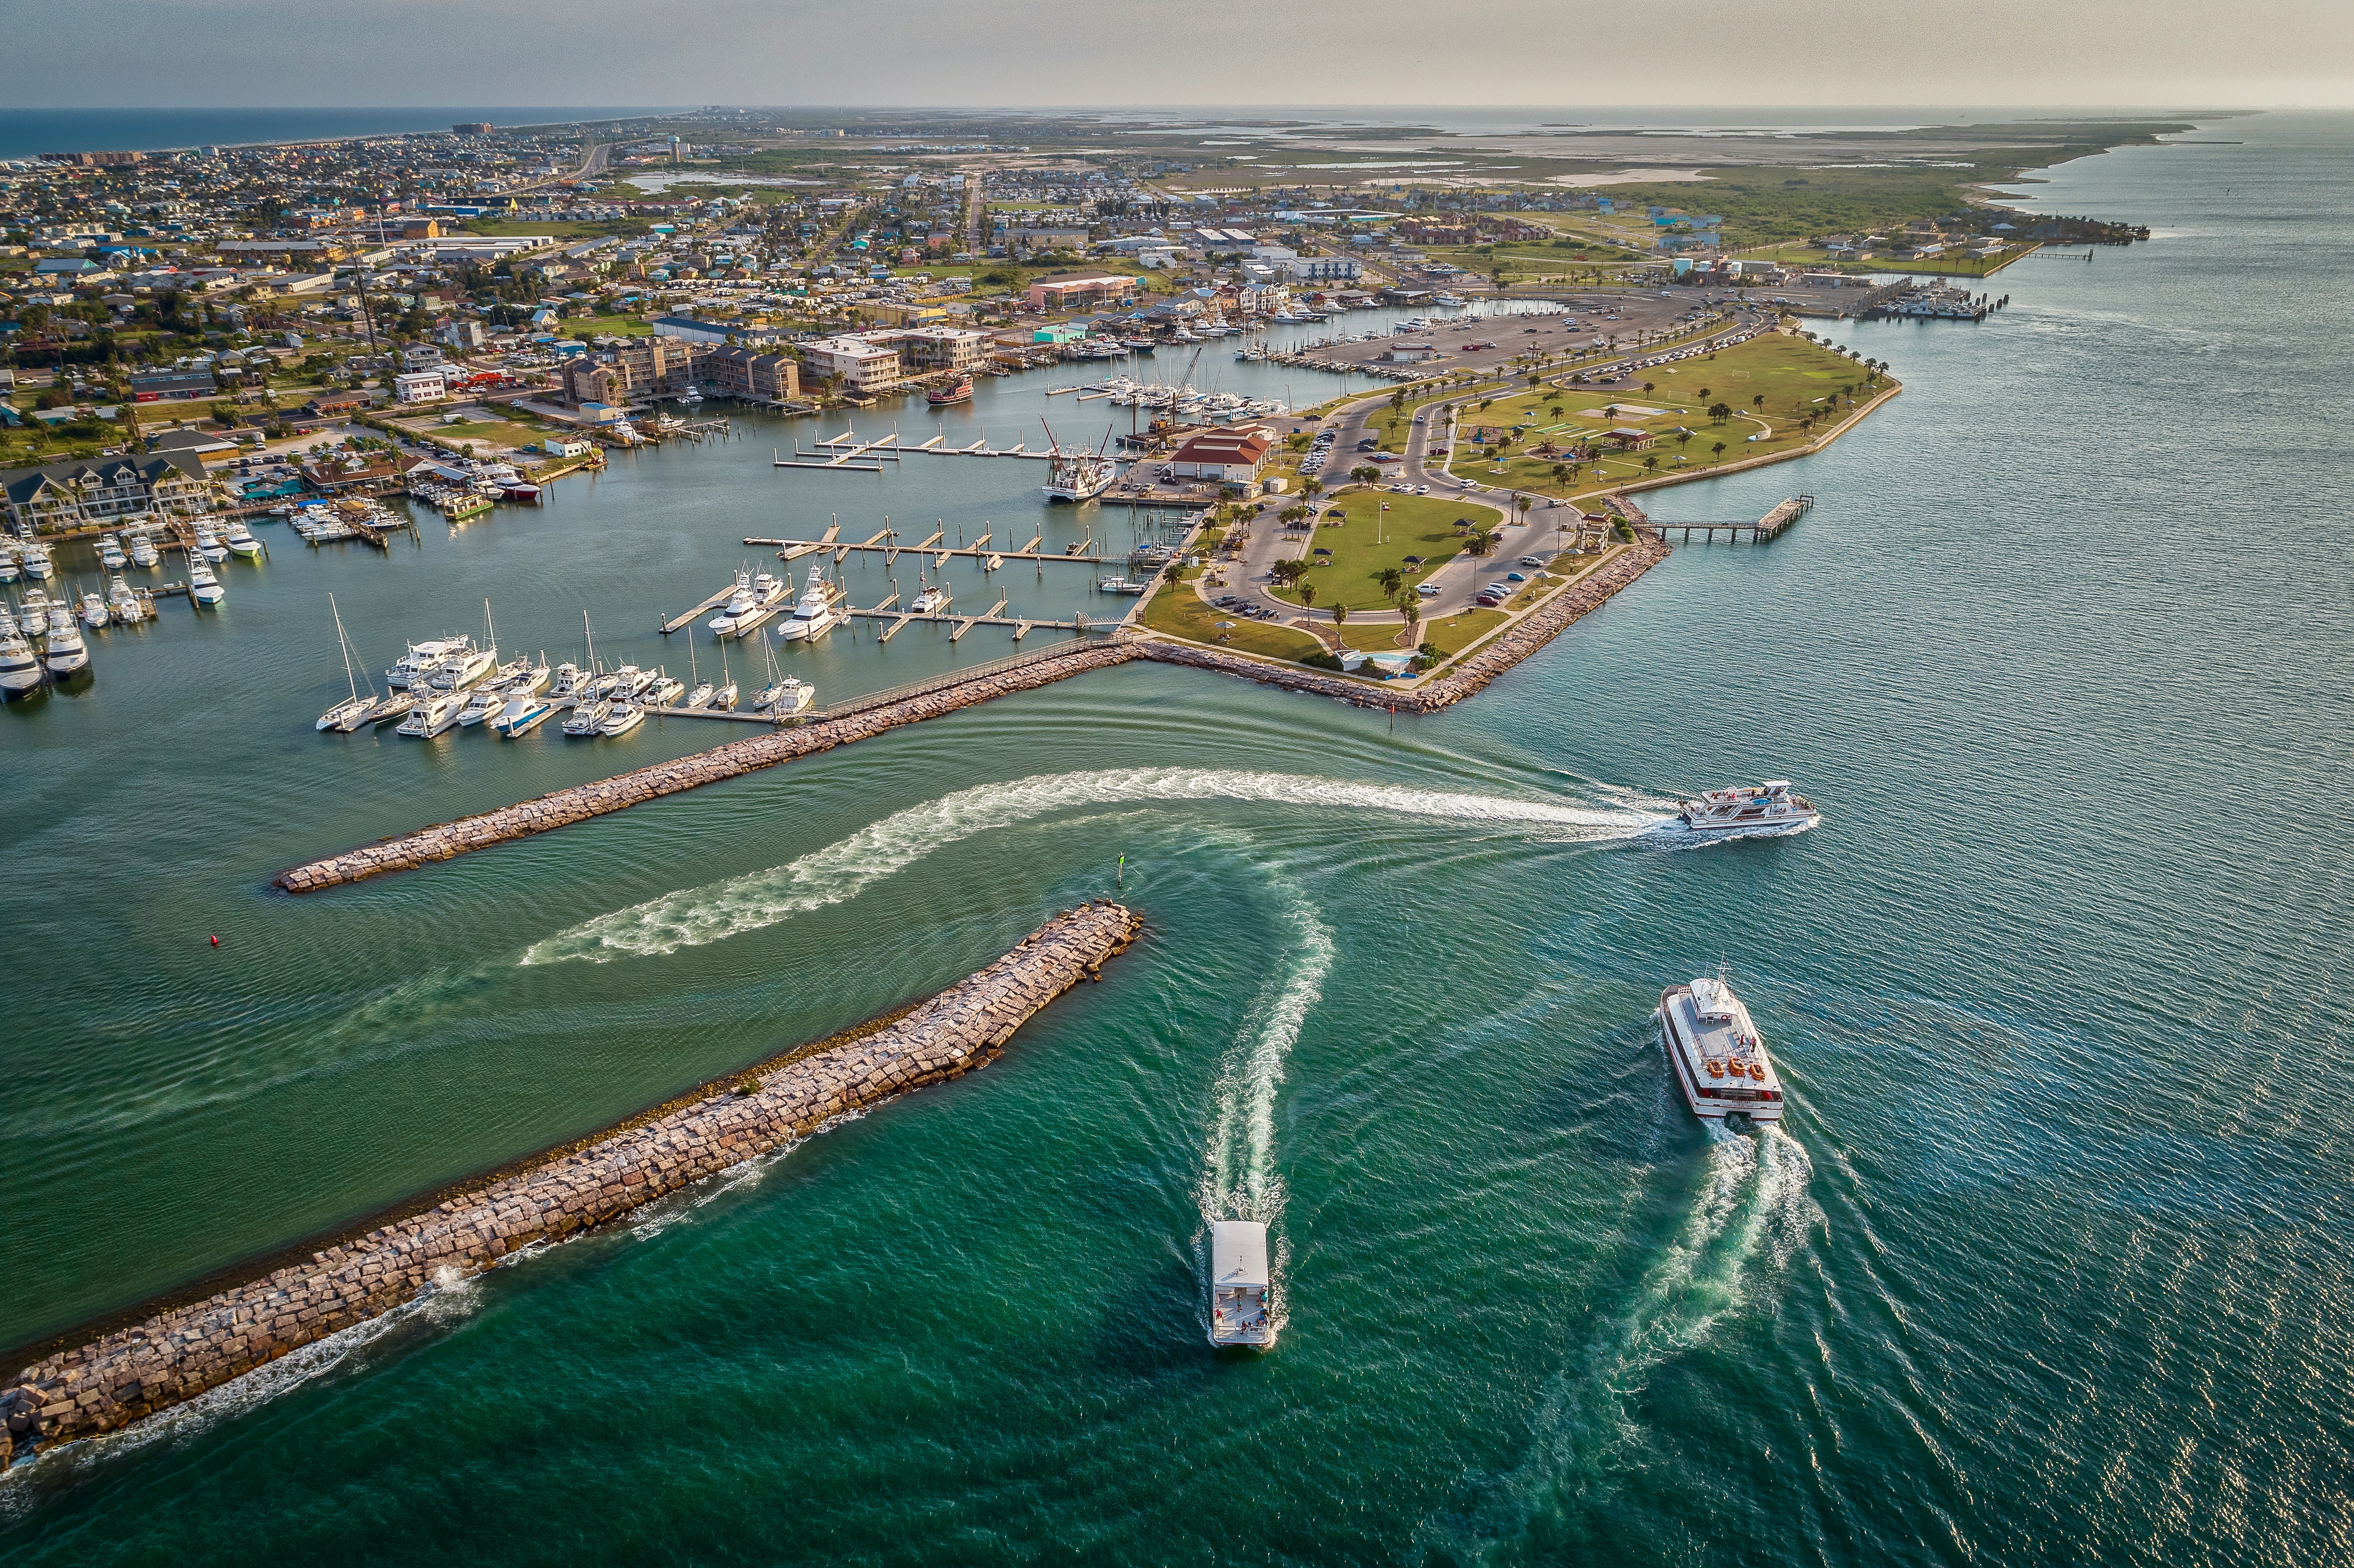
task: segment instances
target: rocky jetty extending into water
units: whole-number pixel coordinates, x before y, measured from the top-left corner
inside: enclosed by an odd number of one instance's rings
[[[297,1350],[408,1303],[432,1285],[455,1283],[529,1248],[569,1236],[805,1137],[835,1117],[976,1069],[996,1055],[1023,1022],[1134,941],[1142,922],[1123,905],[1100,900],[1057,916],[993,963],[885,1023],[811,1054],[793,1053],[712,1086],[683,1105],[553,1155],[230,1289],[51,1353],[0,1385],[0,1410],[15,1451],[104,1434],[193,1398]]]

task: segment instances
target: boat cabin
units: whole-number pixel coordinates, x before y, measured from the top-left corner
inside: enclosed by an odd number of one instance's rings
[[[1224,1221],[1214,1224],[1211,1232],[1211,1340],[1217,1345],[1266,1345],[1272,1342],[1272,1325],[1267,1314],[1267,1297],[1270,1283],[1265,1224],[1246,1221]]]

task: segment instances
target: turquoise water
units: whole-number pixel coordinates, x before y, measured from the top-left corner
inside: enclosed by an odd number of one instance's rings
[[[619,643],[787,513],[847,507],[744,447],[679,451],[388,561],[277,549],[214,622],[104,640],[92,688],[0,723],[0,880],[13,917],[0,1339],[24,1339],[559,1138],[967,973],[1060,906],[1117,889],[1149,917],[1149,938],[1035,1022],[988,1072],[883,1108],[642,1218],[455,1288],[180,1415],[14,1470],[0,1491],[0,1535],[18,1561],[517,1561],[2322,1562],[2347,1554],[2342,1107],[2307,1090],[2346,1066],[2349,464],[2323,394],[2341,377],[2354,125],[2275,115],[2209,132],[2243,144],[2135,150],[2062,167],[2038,200],[2151,222],[2154,244],[2004,274],[2014,305],[1981,326],[1855,325],[1841,335],[1906,379],[1906,393],[1820,458],[1659,496],[1660,516],[1750,516],[1797,486],[1820,504],[1773,547],[1689,547],[1467,706],[1409,722],[1154,666],[1114,670],[538,840],[297,903],[261,890],[292,859],[599,771],[614,747],[346,745],[297,728],[340,675],[314,623],[331,585],[380,664],[399,625],[499,604],[502,638],[556,649],[585,598]],[[1681,1109],[1648,1020],[1659,987],[1725,963],[1794,1086],[1787,1131],[1712,1138]],[[1210,1353],[1198,1307],[1205,1217],[1237,1211],[1271,1221],[1284,1330],[1263,1358]],[[1651,827],[1678,789],[1766,775],[1798,779],[1828,820],[1797,838],[1684,850]],[[823,651],[834,687],[908,678],[914,634]],[[977,516],[1014,506],[1016,481],[967,476]],[[892,480],[941,515],[951,477]],[[703,740],[667,728],[631,759]]]

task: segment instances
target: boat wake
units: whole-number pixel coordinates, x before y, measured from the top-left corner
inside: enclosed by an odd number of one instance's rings
[[[1277,1227],[1288,1193],[1274,1159],[1274,1111],[1288,1056],[1310,1011],[1319,1001],[1335,954],[1332,934],[1296,888],[1287,916],[1295,934],[1284,968],[1267,982],[1241,1033],[1222,1061],[1213,1093],[1214,1116],[1196,1196],[1203,1227],[1194,1239],[1203,1278],[1209,1277],[1208,1226],[1224,1220],[1248,1220],[1267,1224],[1273,1234],[1267,1307],[1271,1347],[1285,1326],[1288,1248]]]
[[[1196,800],[1263,802],[1521,826],[1558,841],[1594,841],[1631,837],[1658,828],[1662,813],[1282,774],[1191,768],[1146,768],[1044,775],[965,789],[909,808],[787,864],[671,894],[591,919],[531,946],[520,960],[524,964],[661,956],[767,927],[800,914],[848,900],[875,882],[962,839],[1074,807]]]
[[[1812,1167],[1804,1148],[1775,1125],[1747,1136],[1708,1124],[1708,1171],[1676,1238],[1638,1280],[1625,1308],[1603,1325],[1574,1363],[1556,1375],[1532,1423],[1532,1445],[1519,1467],[1485,1485],[1469,1514],[1433,1519],[1421,1531],[1426,1555],[1441,1562],[1520,1560],[1530,1551],[1564,1545],[1577,1534],[1582,1508],[1608,1487],[1622,1457],[1644,1437],[1629,1411],[1656,1367],[1704,1343],[1717,1324],[1742,1306],[1757,1271],[1778,1273],[1825,1216],[1808,1192]]]

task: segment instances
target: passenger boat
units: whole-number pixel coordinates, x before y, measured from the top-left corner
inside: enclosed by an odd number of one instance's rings
[[[414,693],[415,703],[396,733],[410,737],[428,738],[437,736],[458,724],[469,695],[463,691],[429,689]]]
[[[63,678],[87,668],[90,662],[87,646],[70,614],[52,615],[44,652],[44,664],[54,677]]]
[[[793,612],[779,628],[778,635],[781,641],[814,641],[832,630],[840,619],[833,608],[833,590],[817,571],[811,571]]]
[[[946,407],[969,402],[972,397],[974,387],[973,378],[970,374],[960,374],[954,380],[946,386],[931,389],[927,395],[928,406]]]
[[[1784,1108],[1782,1086],[1747,1009],[1721,976],[1700,978],[1662,991],[1659,1010],[1662,1041],[1677,1079],[1693,1113],[1703,1119],[1744,1118],[1758,1124],[1780,1119]]]
[[[1762,829],[1798,830],[1813,826],[1819,821],[1819,811],[1808,800],[1793,794],[1790,781],[1771,779],[1754,787],[1737,787],[1704,791],[1695,799],[1680,802],[1680,816],[1687,828],[1699,832],[1722,832]]]
[[[0,633],[0,691],[11,695],[21,694],[40,686],[43,678],[42,667],[29,642],[12,621]]]
[[[1235,1220],[1215,1222],[1211,1228],[1210,1340],[1215,1346],[1266,1346],[1273,1343],[1274,1332],[1267,1305],[1270,1281],[1266,1224],[1257,1222]]]
[[[188,592],[193,601],[199,606],[217,606],[225,598],[225,591],[205,558],[192,550],[188,559]]]

